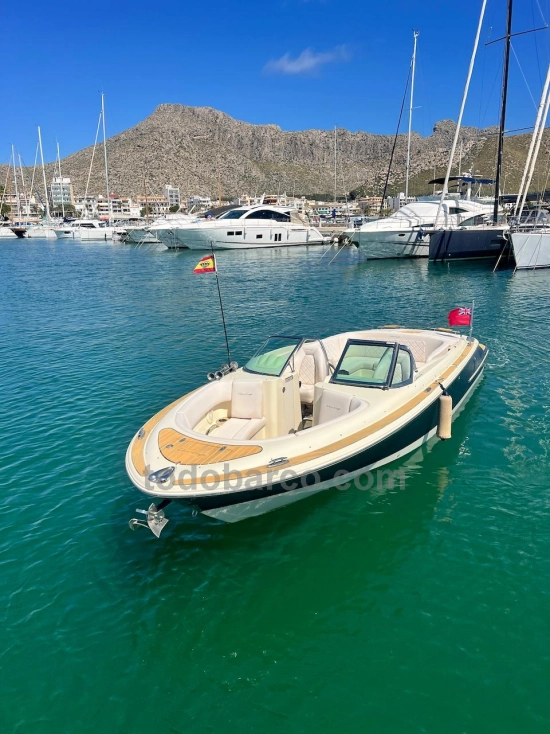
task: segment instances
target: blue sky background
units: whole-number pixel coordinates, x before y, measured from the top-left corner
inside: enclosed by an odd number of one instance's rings
[[[31,0],[24,3],[3,3],[4,82],[2,95],[4,112],[0,120],[0,161],[6,162],[13,142],[27,164],[33,165],[37,125],[41,124],[46,160],[54,160],[56,138],[60,143],[62,156],[93,143],[102,89],[106,94],[108,136],[138,123],[164,102],[214,107],[249,123],[276,123],[286,130],[340,127],[377,133],[394,133],[412,50],[412,30],[419,30],[414,130],[427,136],[438,119],[456,119],[482,1],[401,0],[362,2],[355,0],[287,0],[220,2],[147,3],[139,0],[95,4],[60,1],[48,4]],[[503,44],[484,47],[486,40],[503,35],[506,0],[489,0],[464,124],[483,126],[497,124]],[[535,102],[539,98],[550,57],[550,31],[515,38],[514,47]],[[522,128],[534,124],[535,108],[518,63],[512,54],[508,129]],[[541,26],[550,18],[550,0],[514,0],[515,31]]]

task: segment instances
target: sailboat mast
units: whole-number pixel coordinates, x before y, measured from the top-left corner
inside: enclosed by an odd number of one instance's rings
[[[45,204],[46,216],[48,221],[51,219],[50,212],[48,192],[47,187],[45,170],[43,152],[40,126],[38,126],[38,137],[41,162],[45,199]]]
[[[337,129],[335,125],[334,132],[334,199],[335,205],[337,200]]]
[[[416,58],[417,40],[419,32],[414,30],[413,35],[414,39],[413,44],[413,52],[411,64],[412,70],[411,78],[410,101],[409,110],[408,133],[407,149],[406,170],[405,193],[405,206],[408,202],[410,167],[410,153],[411,143],[412,121],[414,94],[415,74]]]
[[[108,223],[111,224],[111,204],[109,187],[108,168],[107,150],[106,143],[106,131],[105,118],[104,99],[104,95],[102,92],[101,97],[101,114],[102,118],[103,140],[104,153],[105,169],[105,173],[106,191],[108,206]]]
[[[21,215],[19,195],[18,189],[17,176],[17,167],[14,146],[12,143],[12,153],[13,163],[14,181],[15,191],[17,210],[18,221],[22,220],[21,219]]]
[[[495,181],[495,197],[493,215],[493,221],[495,225],[498,220],[500,186],[505,126],[509,70],[509,62],[511,42],[512,14],[513,0],[508,0],[507,9],[507,17],[504,52],[503,76],[501,105],[501,111],[499,127],[497,162]]]
[[[64,190],[62,178],[60,158],[60,149],[59,144],[56,140],[57,145],[57,149],[58,167],[60,182],[61,199],[62,209],[62,215],[65,219],[64,198]]]
[[[30,212],[29,203],[27,193],[26,184],[24,176],[22,161],[20,152],[18,155],[20,171],[22,184],[23,190],[22,188],[23,197],[25,204],[25,210],[24,212],[25,216],[29,216]]]

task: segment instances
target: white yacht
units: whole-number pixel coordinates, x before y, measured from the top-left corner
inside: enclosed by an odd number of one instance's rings
[[[65,224],[64,226],[55,228],[56,236],[60,239],[100,240],[108,240],[112,239],[114,228],[103,221],[92,219],[81,219]]]
[[[360,228],[346,231],[345,235],[354,244],[364,250],[368,258],[381,259],[408,257],[429,257],[429,231],[433,230],[440,205],[439,200],[413,202],[402,207],[392,215],[363,224]],[[464,221],[477,215],[490,213],[492,206],[465,199],[447,198],[441,205],[436,228],[453,229],[459,227]]]
[[[173,244],[162,240],[169,249],[185,247],[196,250],[225,249],[241,249],[279,247],[302,245],[321,245],[325,241],[323,235],[315,228],[294,208],[258,205],[237,207],[226,212],[216,219],[203,219],[173,228],[174,238]]]

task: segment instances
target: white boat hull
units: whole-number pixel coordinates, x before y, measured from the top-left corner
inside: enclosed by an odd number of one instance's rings
[[[80,228],[75,231],[75,239],[79,239],[83,241],[104,241],[112,239],[114,228],[112,227],[106,227],[102,228],[92,228],[94,229]]]
[[[324,238],[315,228],[278,226],[266,227],[230,223],[222,227],[208,228],[204,227],[196,228],[177,228],[173,230],[176,244],[172,246],[164,242],[167,247],[186,247],[192,250],[226,249],[230,250],[245,249],[260,249],[306,245],[324,245]],[[228,231],[236,234],[227,235]]]
[[[35,238],[58,239],[55,231],[52,227],[42,226],[38,226],[36,227],[30,227],[27,231],[27,237],[31,238]]]
[[[151,244],[160,243],[160,240],[154,234],[147,230],[142,228],[143,229],[128,229],[126,234],[125,241],[126,243],[137,244]]]
[[[550,232],[513,232],[511,236],[512,247],[517,269],[531,269],[546,268],[550,267]]]
[[[17,238],[17,235],[8,227],[0,227],[0,238],[3,239],[12,239]]]
[[[225,522],[232,523],[262,515],[318,493],[325,490],[337,488],[333,478],[309,488],[299,489],[273,496],[209,510],[202,510],[202,514],[206,515]],[[437,426],[420,438],[399,451],[370,466],[345,475],[345,483],[350,482],[370,471],[377,469],[399,459],[424,446],[429,442],[433,443],[437,441]],[[483,376],[483,367],[472,381],[471,387],[467,391],[461,400],[457,403],[452,412],[453,419],[460,413],[473,393]]]
[[[357,244],[366,255],[368,259],[385,259],[419,257],[428,257],[429,251],[429,238],[427,234],[419,234],[418,230],[401,230],[370,232],[364,232],[351,230],[345,233],[350,237],[351,242]]]
[[[71,228],[67,228],[65,229],[55,229],[54,231],[58,239],[75,239],[75,230]]]

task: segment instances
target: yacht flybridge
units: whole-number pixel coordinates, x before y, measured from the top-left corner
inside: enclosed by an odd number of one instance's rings
[[[183,224],[178,224],[172,228],[174,235],[173,242],[163,241],[169,249],[186,248],[198,250],[225,249],[241,249],[279,247],[299,245],[321,245],[325,241],[323,235],[316,229],[294,208],[258,205],[238,207],[226,212],[216,219],[209,219]]]
[[[166,523],[164,508],[173,500],[195,507],[208,516],[232,522],[259,515],[351,479],[413,451],[437,433],[440,438],[449,438],[452,414],[465,402],[481,378],[488,350],[477,341],[447,330],[425,330],[385,327],[380,329],[343,333],[321,339],[273,335],[240,370],[234,362],[209,376],[208,383],[171,404],[143,425],[130,443],[126,457],[127,473],[136,487],[155,501],[144,511],[148,527],[158,536]],[[133,518],[131,528],[146,523]]]

